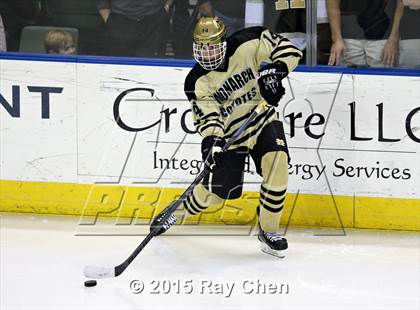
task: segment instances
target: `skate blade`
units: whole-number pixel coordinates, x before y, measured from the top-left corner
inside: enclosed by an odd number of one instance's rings
[[[282,259],[286,257],[287,249],[285,250],[274,250],[269,247],[269,246],[264,243],[260,243],[260,247],[261,251],[265,253]]]

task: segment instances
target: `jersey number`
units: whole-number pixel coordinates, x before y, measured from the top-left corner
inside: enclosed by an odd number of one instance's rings
[[[266,34],[263,34],[263,38],[267,39],[271,44],[274,49],[277,45],[278,44],[271,39],[277,40],[279,38],[281,38],[281,36],[271,31],[270,30],[271,40]]]
[[[301,8],[305,8],[305,0],[277,0],[275,3],[276,10],[284,10]]]
[[[204,114],[201,109],[197,106],[196,102],[193,102],[193,112],[199,117],[205,116],[204,115]]]

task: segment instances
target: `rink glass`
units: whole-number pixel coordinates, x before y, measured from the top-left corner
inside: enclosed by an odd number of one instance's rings
[[[295,45],[306,52],[301,64],[312,65],[333,65],[359,67],[387,67],[420,68],[420,26],[420,0],[321,0],[317,1],[291,0],[248,0],[243,11],[244,1],[231,1],[238,7],[236,16],[228,16],[229,9],[215,7],[215,11],[231,31],[237,30],[240,25],[249,26],[262,25],[289,38]],[[99,12],[96,0],[5,0],[0,2],[0,11],[3,27],[0,22],[0,48],[9,52],[24,52],[46,53],[42,49],[42,34],[25,36],[21,35],[24,27],[31,26],[70,28],[76,31],[76,48],[79,55],[180,59],[193,59],[192,31],[197,18],[196,0],[175,1],[171,6],[165,6],[149,16],[136,19],[130,11],[124,15],[112,12],[106,20]],[[121,40],[115,40],[119,30]],[[22,42],[22,40],[37,40],[37,42]],[[147,25],[147,32],[141,29]],[[337,30],[340,24],[341,31]]]

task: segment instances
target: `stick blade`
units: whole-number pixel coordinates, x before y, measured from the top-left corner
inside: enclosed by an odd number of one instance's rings
[[[85,277],[93,279],[97,279],[110,278],[115,277],[115,268],[98,267],[94,266],[86,266],[84,269],[84,273]]]

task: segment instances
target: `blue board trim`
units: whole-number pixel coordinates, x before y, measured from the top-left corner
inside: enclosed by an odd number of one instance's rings
[[[192,60],[186,60],[162,58],[145,58],[123,57],[88,56],[80,55],[61,55],[26,53],[4,52],[0,54],[0,59],[11,60],[39,61],[72,63],[95,64],[127,65],[140,66],[150,66],[169,67],[190,68],[196,63]],[[420,69],[396,68],[377,68],[343,67],[322,66],[310,67],[300,65],[295,71],[299,72],[318,73],[354,74],[357,75],[375,75],[398,76],[409,76],[420,77]]]

